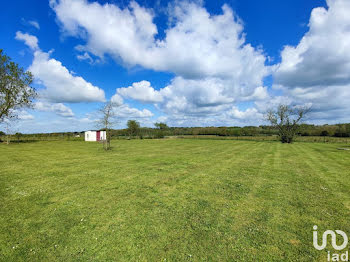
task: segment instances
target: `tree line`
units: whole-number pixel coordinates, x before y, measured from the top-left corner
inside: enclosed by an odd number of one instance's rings
[[[136,123],[136,129],[134,125],[131,129],[127,127],[122,129],[110,129],[112,139],[120,137],[131,138],[162,138],[168,136],[184,136],[188,135],[195,136],[207,135],[218,136],[229,136],[233,137],[240,136],[267,136],[278,135],[278,130],[271,126],[267,125],[238,127],[239,126],[229,127],[168,127],[165,123],[161,123],[163,128],[158,127],[159,122],[153,127],[141,127],[139,123],[135,120],[129,120]],[[296,134],[297,136],[344,137],[350,137],[350,123],[346,124],[320,125],[302,124],[298,125],[299,130]],[[47,133],[25,134],[17,133],[13,135],[13,139],[29,139],[31,138],[40,140],[51,139],[82,140],[84,136],[84,131],[79,131],[75,132],[65,132]],[[0,131],[0,136],[6,136],[5,132]],[[103,128],[99,130],[104,130]]]
[[[112,137],[123,136],[127,137],[131,134],[136,137],[137,136],[158,138],[166,136],[176,136],[189,135],[198,136],[203,135],[226,136],[265,136],[278,135],[278,130],[272,126],[268,125],[262,125],[260,126],[251,126],[237,127],[239,126],[228,127],[224,126],[220,127],[170,127],[166,126],[166,128],[160,129],[156,127],[152,128],[148,127],[141,127],[131,133],[128,128],[123,129],[111,130]],[[350,123],[346,124],[322,125],[301,124],[297,126],[298,128],[296,135],[301,136],[319,136],[342,137],[350,137]]]

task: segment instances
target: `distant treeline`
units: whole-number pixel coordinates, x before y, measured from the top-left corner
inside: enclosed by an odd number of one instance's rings
[[[177,136],[196,135],[194,136],[203,135],[228,136],[245,136],[268,135],[277,134],[276,130],[274,130],[266,126],[257,127],[251,126],[245,127],[169,127],[161,129],[155,128],[139,128],[138,134],[145,138],[149,137],[153,137],[157,138],[167,136]],[[111,131],[112,137],[125,136],[129,136],[129,129],[120,129]]]
[[[137,135],[144,137],[153,137],[174,136],[193,135],[198,136],[203,135],[226,136],[269,136],[278,134],[277,130],[269,126],[248,126],[244,127],[170,127],[162,129],[150,128],[140,128]],[[322,136],[345,137],[350,137],[350,124],[324,125],[320,126],[318,125],[300,124],[298,135],[303,136]],[[129,136],[128,129],[111,130],[112,137],[125,136]]]
[[[187,136],[185,135],[197,136],[206,135],[227,137],[254,136],[266,136],[277,135],[277,130],[269,126],[261,126],[231,127],[167,127],[166,125],[161,128],[152,128],[140,127],[132,137],[146,138],[162,138],[168,136]],[[350,137],[350,124],[322,125],[315,125],[303,124],[299,126],[298,136],[301,136]],[[66,132],[64,133],[53,133],[31,134],[21,134],[19,133],[11,135],[11,141],[22,140],[55,140],[59,139],[70,140],[84,140],[84,132]],[[112,138],[130,138],[130,133],[128,129],[119,129],[117,130],[111,130],[111,134]],[[0,131],[0,139],[4,140],[5,133]]]

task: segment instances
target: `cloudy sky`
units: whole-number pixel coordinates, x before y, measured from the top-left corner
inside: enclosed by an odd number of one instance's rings
[[[290,105],[306,104],[312,107],[308,122],[316,124],[350,122],[350,0],[283,0],[171,1],[155,0],[151,1],[103,0],[99,1],[77,0],[23,0],[3,2],[0,19],[0,47],[15,61],[33,73],[39,95],[33,110],[19,110],[19,119],[15,125],[16,131],[29,132],[78,131],[95,128],[96,110],[107,100],[115,101],[119,127],[124,127],[127,119],[136,119],[144,126],[151,126],[159,120],[171,126],[238,126],[263,124],[263,113],[281,103]]]

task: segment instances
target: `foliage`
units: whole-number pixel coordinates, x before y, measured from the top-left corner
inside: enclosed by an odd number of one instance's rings
[[[135,120],[128,120],[127,124],[127,128],[128,132],[130,138],[134,136],[139,132],[140,128],[140,123]]]
[[[329,134],[327,130],[323,130],[320,135],[321,136],[329,136]]]
[[[161,130],[167,130],[169,128],[166,123],[160,122],[158,122],[154,124],[155,127]]]
[[[266,118],[270,122],[272,126],[278,129],[278,134],[282,143],[292,143],[297,132],[299,127],[298,125],[300,121],[304,118],[310,108],[302,107],[292,107],[285,105],[279,105],[276,111],[270,110],[267,114]]]
[[[160,139],[158,138],[163,138],[165,137],[164,132],[165,131],[169,129],[169,128],[166,123],[160,122],[159,123],[155,123],[154,125],[158,130],[155,132],[154,137]]]
[[[154,138],[161,139],[159,138],[164,138],[164,132],[161,131],[163,130],[159,130],[155,132],[154,137]]]
[[[152,138],[161,138],[165,136],[184,136],[191,137],[194,135],[198,138],[202,137],[205,138],[209,136],[223,138],[246,139],[244,138],[255,140],[276,140],[275,136],[278,136],[278,131],[271,126],[255,126],[253,127],[226,127],[225,129],[222,127],[170,127],[166,130],[162,130],[155,128],[141,127],[138,131],[138,135],[145,139]],[[297,141],[308,141],[310,142],[325,141],[317,138],[323,136],[324,131],[328,132],[328,137],[339,137],[339,139],[327,139],[327,141],[334,142],[342,141],[341,137],[345,141],[350,134],[350,124],[324,125],[316,125],[300,124],[298,126],[297,137]],[[22,134],[21,139],[26,141],[31,140],[44,140],[48,141],[55,140],[65,140],[69,139],[75,141],[83,141],[84,132],[67,132],[65,133],[48,133],[26,134]],[[109,129],[111,137],[112,139],[128,137],[129,133],[128,129]],[[345,134],[340,136],[338,132]],[[76,135],[80,135],[80,137],[75,137]]]
[[[19,65],[11,61],[9,57],[4,54],[2,49],[0,49],[0,123],[4,121],[4,119],[17,118],[17,112],[15,111],[21,108],[28,107],[32,106],[32,102],[36,95],[35,89],[30,86],[33,80],[33,75],[29,72],[25,72],[23,68],[19,67]]]

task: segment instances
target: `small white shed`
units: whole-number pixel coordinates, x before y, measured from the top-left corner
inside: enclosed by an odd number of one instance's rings
[[[102,141],[106,140],[106,131],[98,131],[92,130],[90,131],[86,131],[85,134],[85,141]]]

